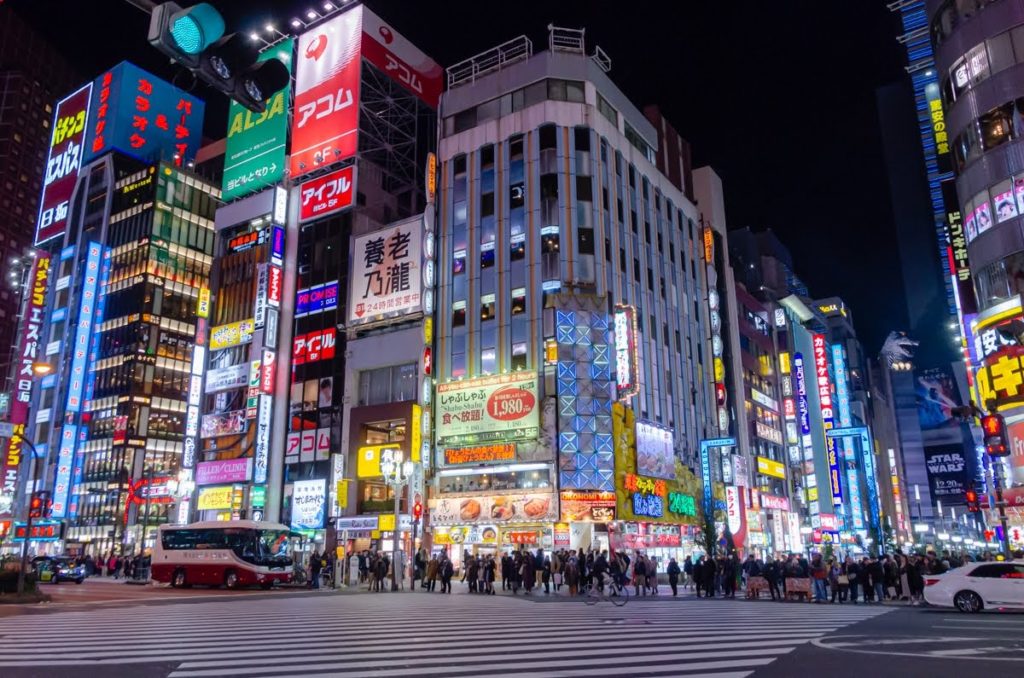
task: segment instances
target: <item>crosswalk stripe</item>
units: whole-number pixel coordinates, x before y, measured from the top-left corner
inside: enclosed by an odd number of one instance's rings
[[[636,599],[622,609],[603,604],[592,607],[571,600],[539,603],[507,596],[284,596],[273,601],[241,599],[63,611],[38,616],[0,619],[0,668],[120,666],[154,664],[174,667],[172,678],[216,676],[332,675],[390,677],[438,675],[467,678],[478,676],[580,676],[611,671],[694,678],[740,678],[823,635],[890,611],[886,608],[780,605],[684,599],[677,602]],[[62,642],[41,648],[38,641],[40,631]]]

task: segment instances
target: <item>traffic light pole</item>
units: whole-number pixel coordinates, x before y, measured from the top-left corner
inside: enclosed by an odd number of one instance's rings
[[[1009,545],[1008,524],[1005,509],[1006,503],[1003,498],[1002,486],[1003,482],[1002,473],[1002,463],[996,459],[992,460],[994,486],[996,498],[996,506],[998,511],[1001,528],[1001,544],[1004,557],[1009,560],[1011,556]]]
[[[37,454],[33,443],[23,438],[21,442],[30,449],[31,454],[29,466],[33,472],[31,482],[28,474],[24,474],[24,478],[22,482],[24,503],[26,515],[26,530],[22,545],[17,583],[17,595],[20,596],[24,594],[26,579],[26,572],[29,544],[31,536],[33,512],[31,506],[31,499],[32,495],[30,483],[35,481],[35,466]],[[11,526],[14,530],[16,536],[16,526]]]

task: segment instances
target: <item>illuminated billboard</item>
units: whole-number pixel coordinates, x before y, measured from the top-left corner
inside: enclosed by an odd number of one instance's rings
[[[89,162],[100,155],[113,150],[141,159],[149,161],[159,158],[180,165],[185,158],[194,158],[201,142],[204,106],[201,100],[128,62],[122,62],[97,78],[93,83],[87,129],[84,161]]]
[[[356,167],[352,165],[313,179],[302,184],[300,190],[300,223],[340,212],[353,206],[355,198],[355,177]]]
[[[415,217],[374,232],[353,238],[350,262],[349,290],[350,298],[348,318],[350,323],[368,322],[379,318],[401,316],[420,311],[422,287],[422,217]]]
[[[538,380],[536,373],[520,373],[491,376],[445,383],[437,385],[436,416],[436,441],[441,445],[536,438],[539,431]]]
[[[361,13],[358,8],[340,14],[299,36],[296,57],[290,171],[292,180],[312,171],[350,158],[357,152],[360,71],[361,67],[360,53]]]
[[[823,425],[826,435],[826,452],[829,471],[829,480],[833,504],[839,506],[843,504],[842,477],[836,442],[834,438],[827,436],[827,432],[835,427],[835,414],[828,360],[828,353],[824,334],[814,334],[812,338],[814,357],[816,384],[818,391],[820,408]]]
[[[35,241],[37,245],[60,236],[65,232],[70,201],[83,158],[90,99],[92,88],[91,82],[57,103],[55,110],[45,173],[43,179],[43,189],[40,201]]]
[[[296,56],[290,173],[293,180],[309,172],[344,161],[357,153],[361,66],[363,58],[432,108],[437,107],[442,89],[443,72],[440,66],[364,6],[357,6],[334,17],[299,36]]]
[[[638,336],[636,310],[633,306],[618,305],[615,309],[613,318],[614,324],[616,367],[616,390],[619,399],[626,399],[639,393]]]
[[[230,100],[222,188],[222,199],[227,201],[248,195],[280,180],[284,173],[288,119],[289,85],[271,95],[263,113],[254,113],[234,100]],[[291,70],[294,39],[288,38],[261,53],[258,61],[277,59]]]

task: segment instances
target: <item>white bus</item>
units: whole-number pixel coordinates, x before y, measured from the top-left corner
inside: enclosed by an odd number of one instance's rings
[[[174,587],[182,587],[198,584],[233,588],[256,585],[269,589],[276,583],[289,583],[292,577],[291,540],[293,534],[286,526],[276,523],[241,520],[237,521],[207,521],[184,525],[161,525],[152,554],[151,576],[154,581],[169,583]]]

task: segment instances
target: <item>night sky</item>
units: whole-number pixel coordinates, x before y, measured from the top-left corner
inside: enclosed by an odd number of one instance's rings
[[[693,147],[695,167],[710,163],[723,179],[729,227],[772,228],[793,253],[796,269],[815,297],[842,296],[850,307],[866,349],[874,354],[889,331],[907,325],[876,111],[875,88],[905,77],[903,48],[894,40],[901,26],[882,0],[823,2],[810,0],[709,2],[520,1],[516,2],[369,0],[365,3],[444,67],[524,33],[533,40],[535,52],[547,48],[547,24],[586,29],[588,51],[599,44],[612,59],[611,77],[638,107],[655,102]],[[145,41],[149,17],[123,0],[7,0],[7,4],[47,35],[87,79],[125,58],[170,80],[177,72]],[[270,20],[282,29],[314,3],[289,0],[213,0],[226,17],[229,30],[256,30]],[[200,84],[195,93],[208,100],[206,133],[215,139],[224,136],[227,105]],[[176,83],[187,88],[192,77],[180,74]]]

